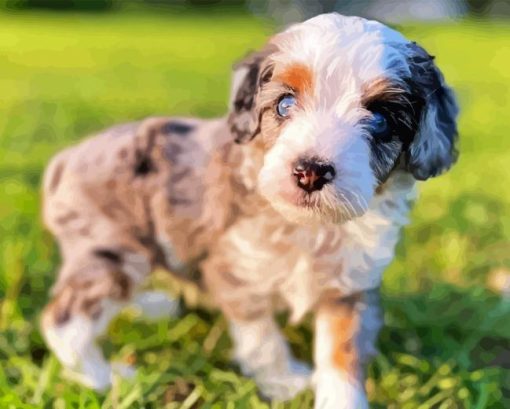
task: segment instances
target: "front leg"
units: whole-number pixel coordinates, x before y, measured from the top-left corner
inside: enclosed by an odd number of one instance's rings
[[[279,400],[289,400],[309,385],[310,371],[307,365],[296,360],[292,355],[288,345],[271,315],[265,314],[255,319],[247,320],[230,320],[230,330],[234,345],[235,360],[239,363],[242,373],[253,378],[264,396]]]
[[[234,346],[234,357],[240,366],[243,374],[254,378],[262,394],[269,398],[280,400],[286,400],[291,398],[309,385],[310,371],[306,365],[293,358],[289,347],[273,317],[272,302],[272,290],[275,286],[260,279],[249,281],[245,278],[258,274],[256,271],[248,272],[244,270],[236,274],[235,261],[244,259],[235,253],[230,260],[223,257],[223,252],[218,252],[215,258],[213,254],[201,264],[201,268],[207,289],[218,305],[229,323],[230,332]],[[231,244],[222,243],[223,248],[231,248]]]
[[[364,366],[376,352],[375,343],[382,321],[380,317],[378,305],[378,294],[375,290],[343,298],[327,296],[322,299],[319,305],[316,318],[314,357],[316,368],[313,380],[315,391],[315,409],[365,409],[369,408],[364,386]]]

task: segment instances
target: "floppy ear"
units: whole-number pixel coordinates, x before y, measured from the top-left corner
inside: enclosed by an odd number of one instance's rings
[[[262,51],[251,53],[243,60],[235,65],[232,82],[230,101],[230,112],[228,116],[228,123],[237,143],[246,143],[255,137],[260,132],[260,110],[257,109],[256,101],[258,92],[261,86],[271,78],[273,67],[268,61],[268,57],[276,49],[272,46],[268,45]]]
[[[424,103],[417,133],[408,148],[406,155],[406,169],[413,174],[416,179],[423,180],[436,176],[447,170],[456,161],[458,154],[456,149],[457,135],[456,118],[458,113],[458,109],[453,92],[445,83],[443,75],[434,63],[434,57],[430,56],[423,48],[414,43],[409,43],[407,52],[411,55],[408,59],[412,76],[411,80],[415,92],[420,93]]]

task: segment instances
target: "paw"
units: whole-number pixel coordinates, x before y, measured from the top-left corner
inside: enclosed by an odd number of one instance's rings
[[[73,381],[81,384],[89,388],[99,392],[103,392],[110,388],[116,376],[117,376],[123,379],[133,379],[136,375],[136,369],[130,365],[119,362],[115,362],[110,365],[109,364],[95,365],[85,365],[79,370],[66,368],[64,373],[65,377]]]
[[[255,374],[254,378],[262,394],[266,397],[275,400],[283,401],[291,399],[310,385],[310,381],[311,369],[304,363],[294,360],[290,364],[288,369],[284,371],[270,370],[266,370]]]
[[[72,381],[80,384],[86,387],[94,390],[98,392],[105,392],[111,385],[112,379],[112,375],[111,370],[108,366],[108,369],[104,368],[93,371],[89,371],[85,372],[68,368],[65,368],[63,373],[64,377]]]
[[[315,404],[314,409],[369,409],[368,402],[362,385],[348,378],[337,371],[333,370],[327,371],[318,371],[313,377],[313,382],[315,386]]]

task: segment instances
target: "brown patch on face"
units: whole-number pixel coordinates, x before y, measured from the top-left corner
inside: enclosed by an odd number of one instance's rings
[[[283,95],[291,93],[295,93],[297,98],[303,103],[302,97],[313,94],[313,78],[312,71],[306,66],[302,64],[291,64],[282,71],[275,75],[274,79],[267,83],[262,89],[257,99],[257,104],[259,108],[259,129],[262,137],[260,148],[265,152],[273,146],[286,122],[283,118],[279,117],[276,112],[278,102]]]
[[[289,66],[284,71],[277,75],[276,79],[282,82],[300,94],[312,93],[313,89],[313,78],[311,69],[303,64],[297,63]]]
[[[406,92],[400,87],[394,85],[389,79],[385,78],[379,78],[368,84],[363,88],[362,105],[365,106],[369,106],[372,102],[377,101],[390,101],[396,99],[400,95]]]

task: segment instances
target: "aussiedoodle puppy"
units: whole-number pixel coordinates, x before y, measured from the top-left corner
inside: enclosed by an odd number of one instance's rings
[[[374,344],[382,322],[378,305],[378,289],[383,271],[392,260],[401,227],[405,225],[417,182],[445,172],[456,160],[456,105],[452,92],[431,57],[423,48],[379,22],[327,13],[295,25],[272,37],[261,51],[253,53],[235,67],[229,115],[218,119],[152,118],[111,128],[60,153],[50,163],[44,176],[44,219],[59,243],[63,261],[50,301],[42,315],[42,328],[47,343],[64,366],[74,371],[85,385],[104,390],[111,383],[112,367],[105,359],[95,341],[115,315],[133,300],[142,284],[156,266],[197,281],[210,294],[229,322],[235,357],[243,373],[253,377],[265,396],[285,400],[309,385],[314,387],[316,409],[368,408],[364,387],[364,365],[376,352]],[[315,313],[314,372],[294,359],[273,318],[275,301],[287,305],[292,322],[297,322],[308,312]]]

